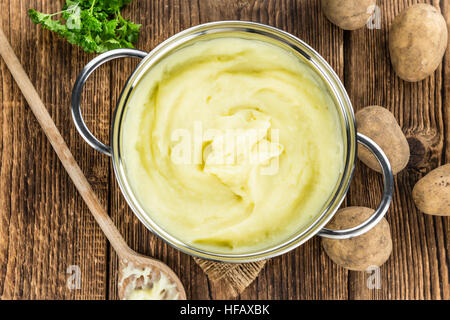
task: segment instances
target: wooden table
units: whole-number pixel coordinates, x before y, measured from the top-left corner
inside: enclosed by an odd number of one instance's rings
[[[450,161],[450,53],[446,55],[443,65],[427,80],[412,84],[403,82],[392,72],[387,47],[388,30],[394,16],[414,1],[380,1],[381,29],[363,29],[352,32],[342,31],[323,17],[319,0],[134,0],[122,14],[143,25],[137,48],[148,51],[170,36],[188,27],[209,21],[234,19],[256,21],[274,26],[296,35],[314,47],[334,68],[344,83],[356,110],[368,105],[381,105],[393,112],[410,142],[411,160],[407,168],[396,177],[394,200],[387,217],[391,227],[394,248],[391,258],[381,269],[381,289],[368,289],[366,284],[370,274],[347,271],[332,263],[320,246],[320,239],[314,238],[296,250],[269,261],[257,280],[246,289],[239,298],[247,299],[449,299],[449,218],[425,215],[417,210],[411,198],[411,191],[416,181],[433,168]],[[0,58],[0,297],[6,299],[117,299],[117,258],[75,189],[39,127],[5,65]],[[0,0],[1,25],[73,153],[109,213],[131,247],[139,252],[161,259],[174,269],[185,285],[188,297],[194,299],[220,298],[224,295],[207,278],[192,258],[168,246],[154,236],[135,218],[121,194],[112,171],[110,159],[91,149],[78,134],[72,122],[69,105],[72,86],[79,71],[93,57],[33,24],[25,13],[31,7],[46,12],[54,12],[60,9],[63,1],[37,0]],[[129,59],[108,64],[95,73],[87,85],[83,99],[84,116],[93,133],[104,141],[108,141],[112,113],[121,88],[137,63]],[[345,204],[375,207],[380,199],[382,188],[382,177],[359,164]],[[450,23],[450,6],[447,0],[429,2],[440,8]],[[79,270],[81,276],[79,289],[68,289],[67,282],[74,284],[70,277]]]

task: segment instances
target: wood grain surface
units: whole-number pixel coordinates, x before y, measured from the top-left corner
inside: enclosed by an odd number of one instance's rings
[[[314,47],[334,68],[344,83],[352,100],[355,111],[367,105],[379,104],[393,112],[408,138],[412,153],[408,167],[397,176],[393,203],[387,217],[391,227],[394,249],[390,259],[381,269],[381,289],[369,289],[367,284],[370,274],[347,271],[333,264],[323,251],[318,238],[314,238],[294,251],[269,261],[257,279],[238,297],[244,299],[450,299],[449,282],[449,218],[424,215],[416,209],[410,196],[416,181],[433,168],[450,161],[450,54],[446,54],[444,62],[432,77],[418,83],[406,83],[396,77],[390,65],[387,43],[391,21],[402,9],[416,2],[429,2],[440,9],[450,24],[450,6],[448,1],[378,1],[382,28],[372,30],[365,28],[351,32],[340,30],[323,18],[319,0],[134,0],[124,10],[123,15],[143,25],[137,48],[149,51],[162,41],[185,28],[210,21],[225,20],[241,20],[256,21],[274,26],[296,35]],[[4,63],[0,59],[0,298],[5,299],[116,299],[118,262],[115,254],[79,196],[25,102]],[[63,1],[37,0],[0,0],[0,24],[63,136],[97,194],[130,246],[139,252],[162,260],[175,270],[186,287],[188,298],[195,299],[222,298],[223,292],[211,283],[192,258],[170,247],[154,236],[135,218],[121,194],[108,158],[91,149],[78,134],[72,122],[69,105],[72,86],[78,73],[94,55],[90,55],[32,24],[25,12],[31,7],[48,13],[61,9]],[[122,86],[137,64],[136,60],[122,60],[107,64],[94,73],[84,90],[83,113],[90,130],[104,142],[109,141],[109,131],[113,110]],[[381,197],[382,180],[380,175],[359,163],[345,204],[375,207]],[[74,269],[81,273],[80,289],[71,289],[67,286]]]

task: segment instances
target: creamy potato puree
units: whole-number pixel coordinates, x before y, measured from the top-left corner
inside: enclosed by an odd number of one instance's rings
[[[129,263],[126,268],[123,269],[122,278],[119,284],[119,291],[123,291],[123,300],[179,300],[180,297],[175,283],[171,282],[165,274],[154,270],[149,267],[140,268],[131,263]]]
[[[310,67],[290,52],[265,42],[235,38],[222,38],[202,41],[178,50],[162,60],[143,77],[130,99],[122,130],[123,157],[126,173],[133,191],[140,204],[159,225],[172,235],[194,246],[219,252],[237,253],[265,248],[285,239],[310,222],[320,212],[336,185],[343,166],[343,140],[335,105],[323,82]]]

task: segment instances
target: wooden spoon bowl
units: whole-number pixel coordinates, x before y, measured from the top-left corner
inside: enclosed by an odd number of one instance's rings
[[[173,270],[171,269],[165,264],[158,260],[136,254],[135,254],[126,258],[119,258],[119,281],[118,292],[120,300],[127,299],[126,293],[129,286],[137,276],[142,277],[141,273],[148,268],[152,271],[157,279],[164,275],[175,287],[173,288],[177,295],[177,300],[186,300],[186,292],[180,280]],[[138,283],[145,283],[145,279],[138,279],[137,283],[139,287],[133,289],[138,289],[142,286]],[[135,269],[138,273],[130,274],[130,269]],[[171,298],[168,294],[166,298]]]

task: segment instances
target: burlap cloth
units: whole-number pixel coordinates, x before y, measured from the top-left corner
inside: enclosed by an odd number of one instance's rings
[[[213,288],[213,297],[217,299],[226,299],[233,298],[240,294],[244,289],[254,281],[264,266],[266,262],[265,260],[256,262],[238,264],[213,262],[197,258],[193,258],[196,262],[208,276],[215,288]]]

